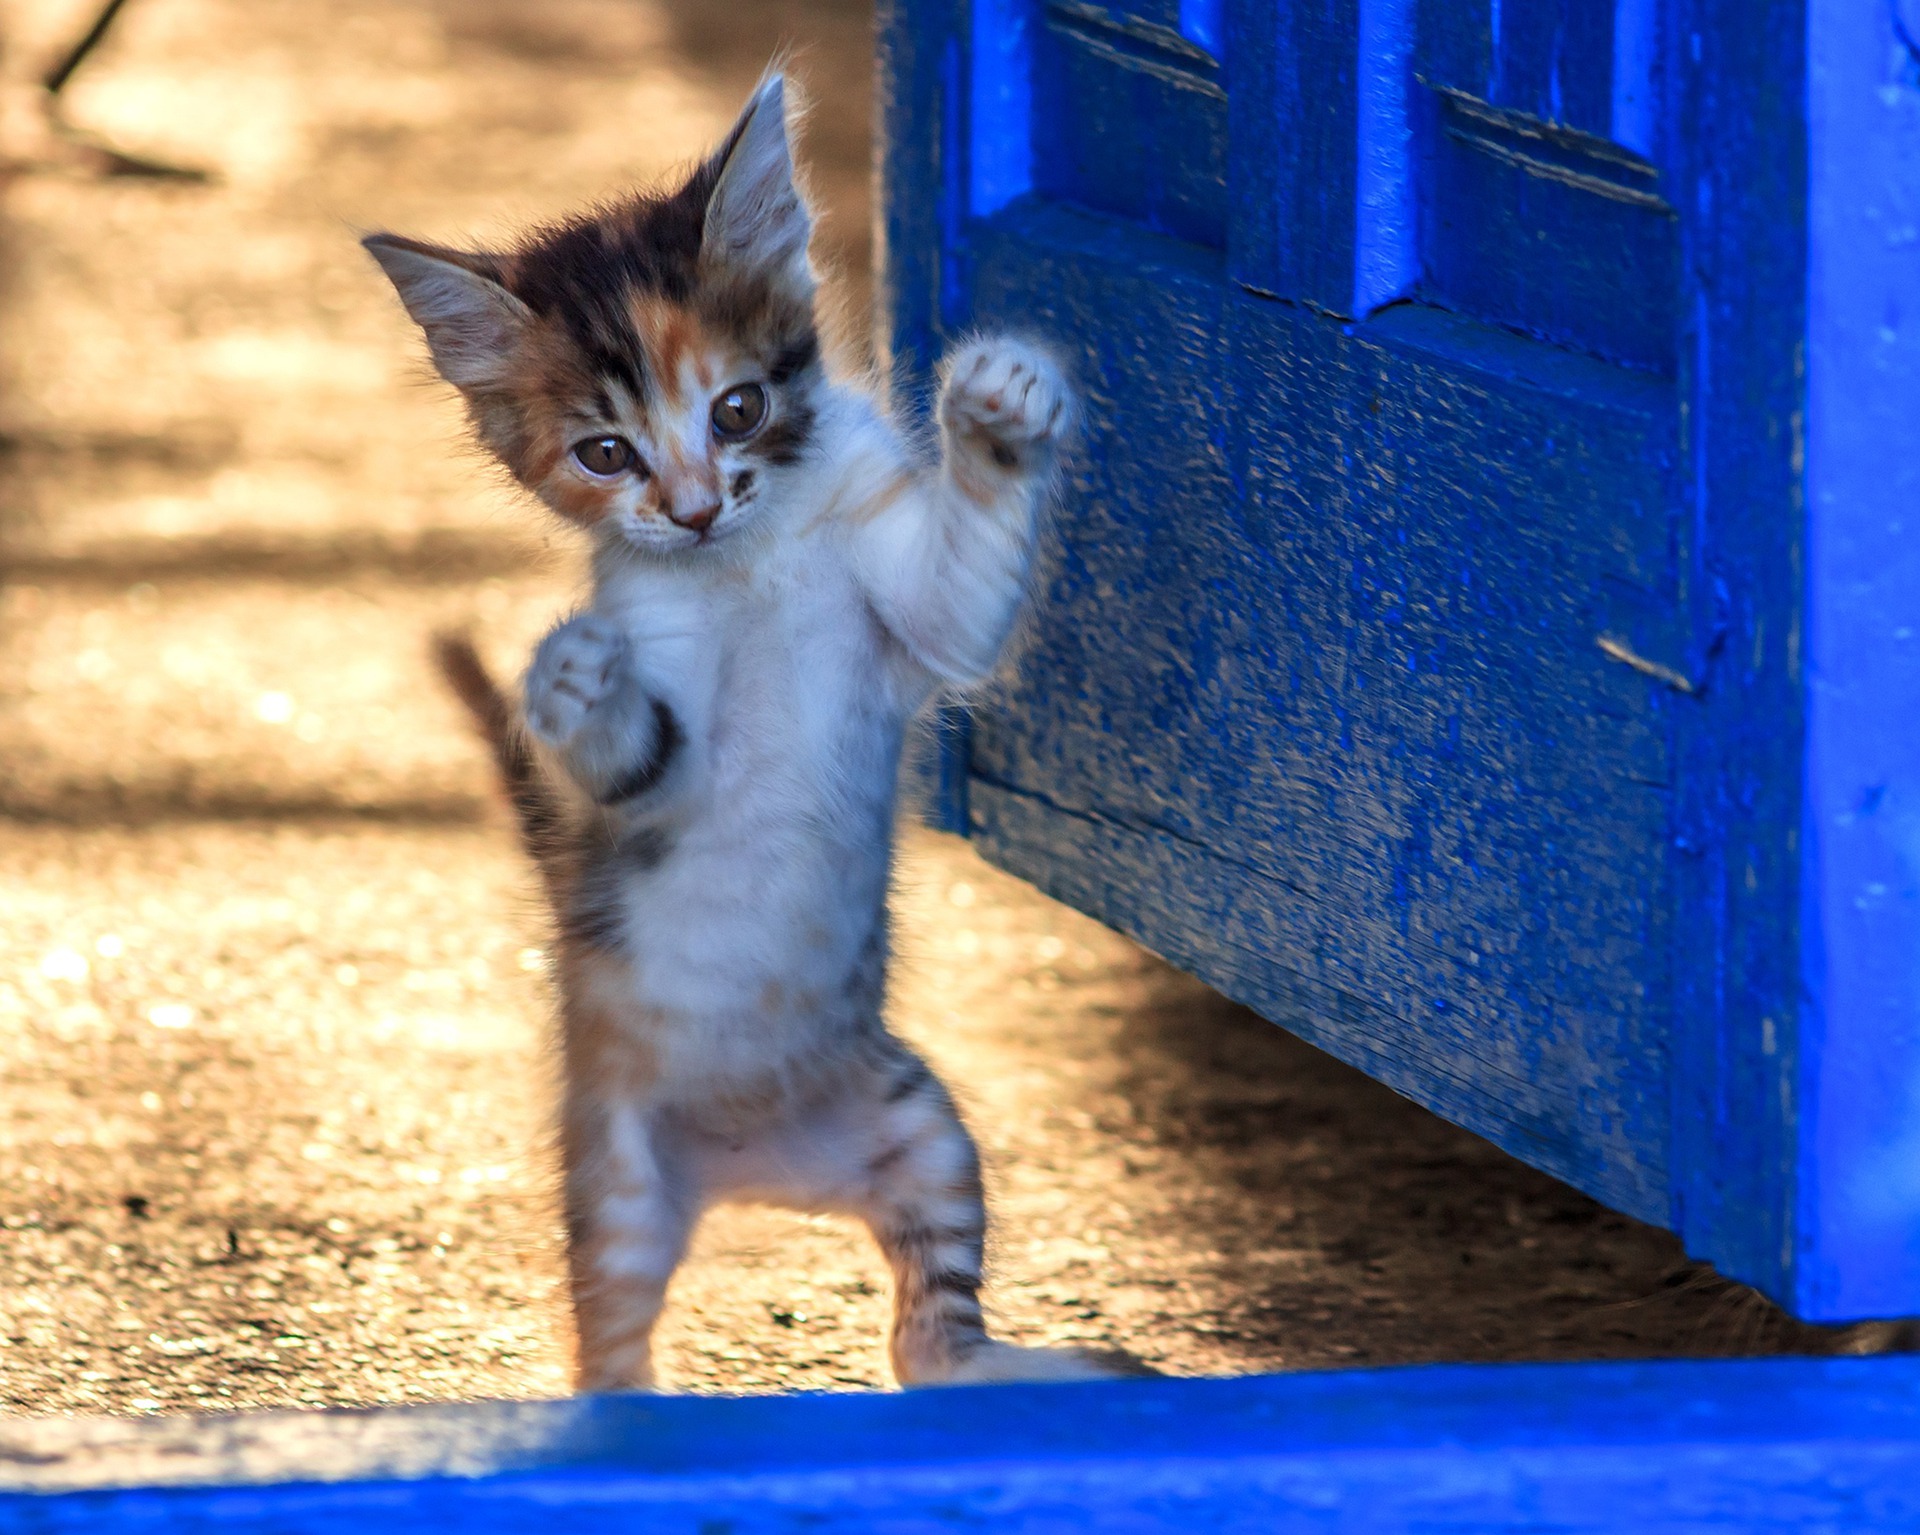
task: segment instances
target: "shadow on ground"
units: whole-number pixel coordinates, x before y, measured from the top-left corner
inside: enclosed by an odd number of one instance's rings
[[[11,175],[0,192],[0,696],[0,1398],[14,1411],[102,1411],[558,1393],[567,1345],[546,1144],[545,953],[532,889],[490,805],[486,768],[424,662],[430,631],[468,625],[508,669],[571,598],[578,555],[477,461],[353,235],[372,226],[478,241],[686,163],[721,132],[772,50],[790,42],[816,102],[808,139],[830,255],[857,309],[867,291],[868,17],[860,5],[548,0],[139,0],[71,91],[74,120],[132,152],[213,170],[207,185],[92,177],[70,167]],[[902,864],[897,1019],[955,1082],[988,1154],[996,1195],[993,1308],[1016,1337],[1124,1346],[1168,1371],[1209,1372],[1408,1360],[1557,1358],[1868,1346],[1879,1334],[1821,1335],[1687,1266],[1670,1238],[1600,1209],[1223,1001],[1120,938],[981,864],[963,844],[914,833]],[[712,1221],[673,1294],[662,1348],[671,1381],[698,1390],[883,1385],[884,1274],[864,1238],[838,1222],[749,1210]],[[12,76],[53,51],[85,6],[0,0]]]

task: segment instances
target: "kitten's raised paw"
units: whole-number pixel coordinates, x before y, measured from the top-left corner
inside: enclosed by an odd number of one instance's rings
[[[1029,465],[1036,455],[1056,445],[1071,420],[1071,396],[1060,370],[1044,350],[1010,337],[979,338],[961,347],[949,361],[940,401],[941,420],[949,432],[963,444],[983,446],[999,469],[1008,470]]]
[[[1149,1367],[1121,1352],[1026,1347],[995,1341],[976,1348],[939,1381],[926,1383],[945,1385],[1066,1382],[1105,1380],[1155,1374]]]
[[[615,688],[627,650],[627,639],[613,626],[591,615],[578,615],[555,628],[540,644],[525,680],[525,713],[529,729],[550,747],[565,748],[579,732],[589,712]]]

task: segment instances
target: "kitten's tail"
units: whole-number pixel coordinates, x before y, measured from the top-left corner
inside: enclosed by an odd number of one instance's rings
[[[442,631],[433,637],[433,655],[445,680],[466,708],[476,728],[493,755],[503,787],[516,818],[524,848],[536,864],[558,909],[563,872],[564,816],[515,717],[512,702],[494,680],[466,634]]]

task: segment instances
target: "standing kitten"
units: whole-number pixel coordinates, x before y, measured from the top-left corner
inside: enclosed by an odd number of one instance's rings
[[[670,195],[640,197],[536,234],[508,254],[464,254],[381,234],[365,241],[425,334],[438,370],[462,391],[480,438],[525,485],[594,540],[592,599],[541,642],[525,680],[524,733],[468,647],[444,645],[442,663],[486,731],[557,911],[565,1061],[565,1197],[582,1388],[650,1385],[650,1334],[693,1225],[716,1200],[761,1200],[864,1218],[895,1273],[892,1364],[903,1383],[1062,1378],[1098,1373],[1084,1357],[992,1342],[979,1305],[985,1215],[978,1155],[943,1085],[882,1023],[887,890],[898,759],[907,722],[941,684],[974,682],[991,672],[1020,607],[1038,512],[1072,403],[1050,359],[1009,339],[973,341],[948,360],[939,399],[942,462],[930,468],[868,397],[825,377],[818,349],[808,207],[793,178],[781,78],[764,83],[721,149]]]

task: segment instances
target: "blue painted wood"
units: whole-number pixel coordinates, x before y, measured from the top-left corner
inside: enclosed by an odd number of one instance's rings
[[[1622,147],[1651,160],[1659,157],[1659,97],[1658,62],[1661,39],[1661,0],[1614,0],[1609,138]]]
[[[979,33],[970,33],[959,5],[917,0],[875,0],[876,112],[884,127],[878,143],[876,240],[878,361],[905,415],[924,421],[928,413],[932,378],[944,337],[965,311],[959,234],[970,212],[991,213],[1031,186],[1030,89],[1025,60],[1026,17],[1013,8],[1023,0],[978,0]],[[927,822],[943,831],[965,832],[968,722],[961,710],[943,709],[909,741],[905,781]],[[1007,129],[981,153],[971,153],[962,138],[963,123],[997,121]],[[958,96],[972,93],[963,114]],[[959,312],[942,309],[958,299]]]
[[[1612,130],[1616,47],[1622,0],[1419,0],[1421,40],[1419,74],[1424,81],[1527,116],[1530,120],[1603,136]],[[1646,35],[1644,13],[1628,0],[1628,43],[1644,48]]]
[[[1225,0],[1179,0],[1177,11],[1177,26],[1182,35],[1217,60],[1225,56]]]
[[[1804,663],[1807,727],[1801,922],[1805,949],[1800,998],[1799,1193],[1794,1281],[1806,1310],[1844,1316],[1913,1310],[1920,1267],[1920,821],[1920,74],[1920,7],[1907,0],[1880,8],[1812,0],[1808,69],[1810,125],[1804,501],[1808,523]]]
[[[1355,160],[1356,197],[1352,315],[1364,317],[1416,291],[1421,275],[1420,223],[1421,207],[1414,101],[1421,90],[1413,72],[1418,10],[1415,0],[1361,0],[1357,17]]]
[[[1080,370],[1091,378],[1152,354],[1159,386],[1103,402],[1069,536],[1048,549],[1034,655],[972,734],[974,832],[1003,864],[1155,943],[1243,1001],[1274,1011],[1284,1003],[1276,969],[1343,998],[1299,1031],[1356,1059],[1357,1038],[1334,1021],[1367,1016],[1370,1070],[1617,1205],[1655,1219],[1666,1212],[1667,1083],[1637,961],[1660,942],[1665,748],[1656,729],[1668,691],[1606,658],[1596,639],[1613,633],[1657,654],[1665,522],[1649,431],[1663,418],[1658,394],[1621,394],[1622,422],[1570,396],[1460,366],[1495,339],[1470,326],[1433,334],[1349,327],[1226,292],[1066,215],[1043,213],[1002,242],[981,242],[979,314],[1079,338]],[[1601,493],[1639,460],[1642,530],[1603,527]],[[1420,458],[1446,425],[1494,485],[1461,484],[1454,457]],[[1115,861],[1159,918],[1091,897]],[[1539,486],[1525,526],[1514,526],[1512,484]],[[1639,865],[1619,866],[1618,843],[1645,847]],[[1370,483],[1397,488],[1378,504],[1355,492]],[[1025,816],[988,791],[1021,795]]]
[[[1031,63],[1036,98],[1051,107],[1033,139],[1034,186],[1043,195],[1106,211],[1197,243],[1224,246],[1227,222],[1227,105],[1219,59],[1181,33],[1176,7],[1135,0],[1132,5],[1097,5],[1088,0],[1043,0],[1034,34]],[[1058,104],[1071,101],[1072,112],[1057,111]]]
[[[1358,0],[1306,0],[1282,6],[1267,0],[1229,0],[1228,29],[1232,85],[1227,104],[1230,149],[1228,266],[1233,281],[1256,291],[1337,314],[1347,309],[1354,291],[1353,274],[1357,186],[1355,160]]]
[[[1800,819],[1803,809],[1804,703],[1799,659],[1806,520],[1799,471],[1806,301],[1806,10],[1799,0],[1678,0],[1666,26],[1671,201],[1680,214],[1683,283],[1679,362],[1683,417],[1679,535],[1692,638],[1686,668],[1706,681],[1699,711],[1682,717],[1675,833],[1677,905],[1692,939],[1679,947],[1674,1035],[1675,1226],[1689,1248],[1811,1318],[1842,1316],[1802,1290],[1796,1211],[1802,1170],[1797,1129],[1801,1075]]]
[[[917,233],[889,277],[890,311],[910,373],[944,335],[978,322],[1040,329],[1073,360],[1089,400],[1087,442],[1043,563],[1045,601],[1017,675],[938,756],[936,812],[998,861],[1141,938],[1220,987],[1539,1166],[1682,1236],[1690,1249],[1814,1320],[1920,1312],[1920,685],[1915,435],[1920,417],[1920,47],[1906,0],[1224,0],[1217,47],[1204,8],[1172,1],[980,0],[959,20],[943,0],[893,0],[887,47],[952,69],[887,95],[889,138],[947,158],[889,195]]]
[[[1615,0],[1576,0],[1483,6],[1422,0],[1413,67],[1420,84],[1410,104],[1424,166],[1416,196],[1421,216],[1419,295],[1429,302],[1637,368],[1670,375],[1675,369],[1678,288],[1676,219],[1652,161],[1610,137],[1617,95],[1627,131],[1644,142],[1649,21],[1643,0],[1620,8],[1629,43],[1614,66]]]
[[[1039,208],[977,240],[976,315],[1073,339],[1076,370],[1085,378],[1123,377],[1132,358],[1153,357],[1155,386],[1099,399],[1071,525],[1049,551],[1030,660],[975,723],[971,755],[975,833],[1006,865],[1154,942],[1237,997],[1274,1011],[1273,969],[1358,1000],[1406,1061],[1387,1079],[1624,1209],[1664,1217],[1667,1087],[1640,960],[1661,941],[1667,690],[1608,658],[1597,640],[1613,634],[1652,655],[1673,649],[1660,616],[1667,536],[1660,462],[1646,439],[1666,408],[1660,391],[1573,358],[1538,383],[1506,377],[1483,354],[1515,348],[1475,326],[1356,328],[1229,291],[1206,264],[1063,211]],[[1059,847],[1121,869],[1166,914],[1145,927],[1051,873]],[[1580,382],[1615,386],[1603,406],[1582,395]],[[1301,1030],[1321,1044],[1347,1037],[1330,1024]],[[1513,518],[1516,486],[1526,488],[1526,526]],[[987,791],[1022,797],[1024,816]]]
[[[1651,163],[1604,139],[1578,134],[1456,92],[1424,91],[1416,102],[1428,173],[1420,198],[1422,270],[1414,291],[1427,302],[1635,368],[1671,376],[1675,368],[1678,239],[1674,211],[1658,191],[1658,172]]]
[[[12,1535],[226,1532],[232,1535],[364,1535],[370,1531],[639,1532],[734,1535],[779,1531],[936,1531],[1321,1532],[1799,1532],[1911,1528],[1920,1522],[1920,1365],[1911,1360],[1771,1361],[1450,1368],[1088,1386],[968,1388],[897,1395],[714,1399],[611,1396],[565,1402],[148,1420],[9,1420],[0,1424],[0,1530]]]

